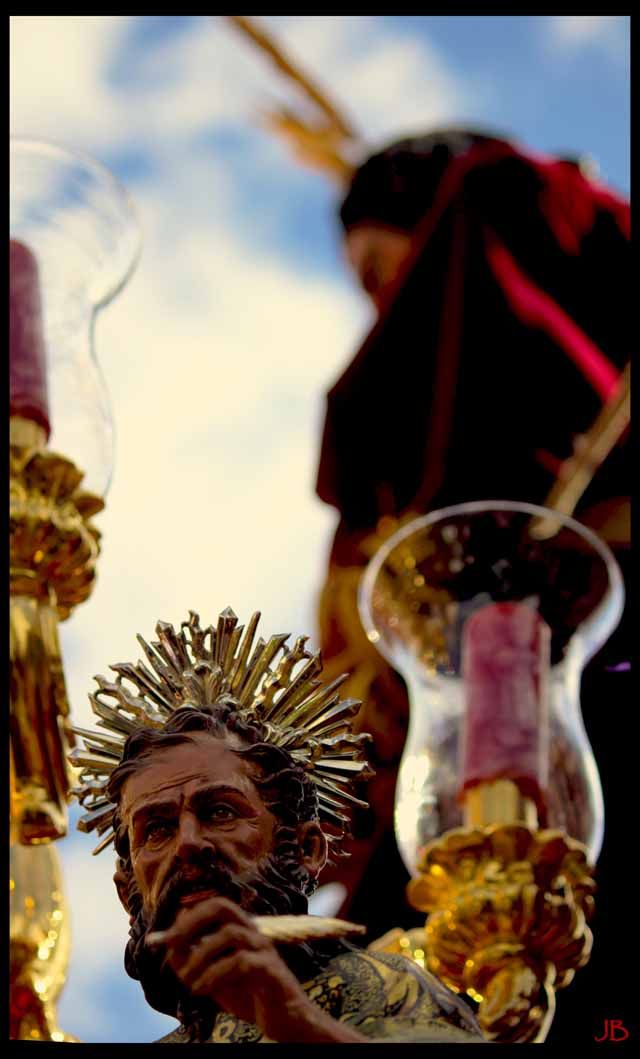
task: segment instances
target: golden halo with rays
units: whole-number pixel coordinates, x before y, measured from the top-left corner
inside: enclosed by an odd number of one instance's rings
[[[261,613],[254,613],[245,629],[229,607],[219,615],[216,627],[201,628],[199,616],[192,611],[178,633],[170,623],[158,622],[156,629],[157,641],[149,645],[138,635],[138,640],[152,669],[143,664],[119,663],[110,667],[118,676],[114,682],[100,676],[94,677],[100,688],[89,696],[101,732],[73,726],[73,730],[85,743],[72,749],[68,758],[79,773],[80,785],[71,789],[86,811],[78,823],[79,830],[105,835],[92,853],[97,854],[114,840],[113,821],[115,806],[105,792],[111,774],[121,761],[127,736],[141,727],[161,729],[179,708],[201,708],[225,696],[231,696],[246,719],[260,722],[265,730],[265,741],[287,751],[296,764],[303,768],[316,787],[321,822],[334,826],[340,834],[325,833],[333,852],[338,853],[348,819],[344,811],[351,804],[367,807],[350,789],[354,782],[374,775],[366,760],[364,744],[371,737],[351,734],[351,720],[362,704],[356,699],[340,700],[338,690],[349,674],[344,674],[325,686],[317,679],[322,670],[321,653],[311,654],[304,648],[308,637],[299,637],[292,648],[285,646],[290,634],[280,634],[253,642]]]

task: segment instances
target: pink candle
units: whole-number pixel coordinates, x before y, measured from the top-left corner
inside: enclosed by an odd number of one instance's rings
[[[550,666],[550,629],[534,609],[522,603],[505,602],[483,606],[465,624],[462,643],[462,667],[466,698],[466,709],[462,737],[461,793],[476,785],[498,779],[510,779],[517,784],[522,794],[536,802],[540,816],[544,817],[544,791],[547,785],[549,728],[548,703],[548,677]]]
[[[37,422],[45,429],[48,439],[50,431],[45,352],[39,278],[37,260],[30,249],[18,241],[10,240],[10,414]]]

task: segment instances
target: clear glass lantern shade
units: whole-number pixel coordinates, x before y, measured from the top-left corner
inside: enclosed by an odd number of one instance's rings
[[[24,244],[35,256],[37,262],[43,322],[50,428],[49,448],[71,459],[85,474],[82,488],[102,496],[108,488],[113,466],[113,428],[105,385],[94,351],[93,336],[96,312],[110,301],[124,285],[133,270],[140,248],[140,231],[129,196],[107,169],[90,159],[49,143],[15,138],[10,144],[10,238]]]
[[[609,548],[592,532],[573,519],[556,516],[561,529],[546,541],[535,537],[534,521],[552,515],[546,509],[519,502],[481,501],[448,507],[412,521],[393,535],[373,557],[362,580],[359,601],[361,617],[369,639],[406,682],[410,701],[410,723],[396,787],[395,828],[400,851],[408,870],[414,875],[422,846],[442,833],[464,824],[460,790],[469,684],[464,668],[465,627],[472,616],[494,604],[532,608],[536,622],[550,628],[545,702],[547,706],[546,777],[542,826],[559,828],[586,845],[594,863],[602,845],[604,822],[603,798],[595,759],[584,728],[580,706],[580,684],[583,667],[608,638],[620,619],[625,598],[621,573]]]

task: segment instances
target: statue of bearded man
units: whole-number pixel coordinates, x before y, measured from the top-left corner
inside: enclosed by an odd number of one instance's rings
[[[130,977],[140,980],[149,1005],[178,1019],[180,1026],[162,1042],[283,1042],[311,1043],[383,1041],[477,1043],[483,1040],[468,1006],[405,957],[361,951],[339,937],[314,937],[302,925],[294,943],[260,927],[266,917],[304,917],[331,845],[339,842],[346,818],[340,810],[349,799],[347,775],[368,776],[362,754],[362,736],[349,735],[349,718],[359,704],[339,701],[333,686],[324,689],[315,678],[321,663],[298,641],[273,673],[268,662],[287,637],[259,641],[249,661],[249,643],[229,609],[203,634],[195,614],[179,634],[160,622],[155,652],[141,641],[158,677],[143,665],[119,665],[116,684],[97,677],[101,690],[90,699],[109,735],[77,729],[86,746],[71,753],[86,785],[75,790],[89,812],[79,823],[84,830],[113,828],[100,850],[113,838],[118,856],[114,881],[131,923],[124,964]],[[121,684],[126,677],[141,693],[136,697]],[[101,701],[105,695],[117,700],[116,708]],[[256,615],[246,631],[254,637]]]

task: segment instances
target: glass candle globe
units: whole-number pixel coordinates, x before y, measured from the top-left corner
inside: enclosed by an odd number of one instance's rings
[[[31,261],[39,293],[30,297],[40,302],[43,352],[47,406],[43,413],[50,426],[49,448],[72,460],[85,475],[82,488],[103,497],[109,485],[113,462],[113,429],[104,382],[94,353],[93,336],[96,313],[120,290],[132,272],[140,248],[140,232],[129,196],[111,174],[96,162],[55,145],[26,139],[12,139],[10,150],[10,233],[13,271],[14,249]],[[12,362],[12,415],[14,367]],[[12,323],[12,361],[14,355]]]
[[[498,779],[510,753],[540,790],[538,826],[558,828],[585,845],[594,863],[602,845],[604,821],[603,799],[597,768],[582,720],[579,695],[582,669],[615,628],[623,611],[624,593],[621,573],[609,548],[592,532],[576,521],[529,504],[503,501],[480,501],[448,507],[412,521],[389,538],[372,559],[362,579],[359,602],[361,617],[369,639],[406,681],[410,703],[410,723],[396,787],[395,828],[400,851],[409,872],[415,874],[421,848],[445,831],[464,825],[464,781],[475,778],[468,770],[482,768],[482,753]],[[516,649],[505,646],[504,622],[511,631],[523,619],[534,637]],[[494,683],[492,694],[473,715],[481,691],[481,675],[501,673],[502,690]],[[553,517],[559,530],[547,539],[540,539],[535,527]],[[523,723],[514,720],[519,708],[529,712]],[[510,662],[500,670],[505,650]],[[494,640],[502,621],[501,641]]]

